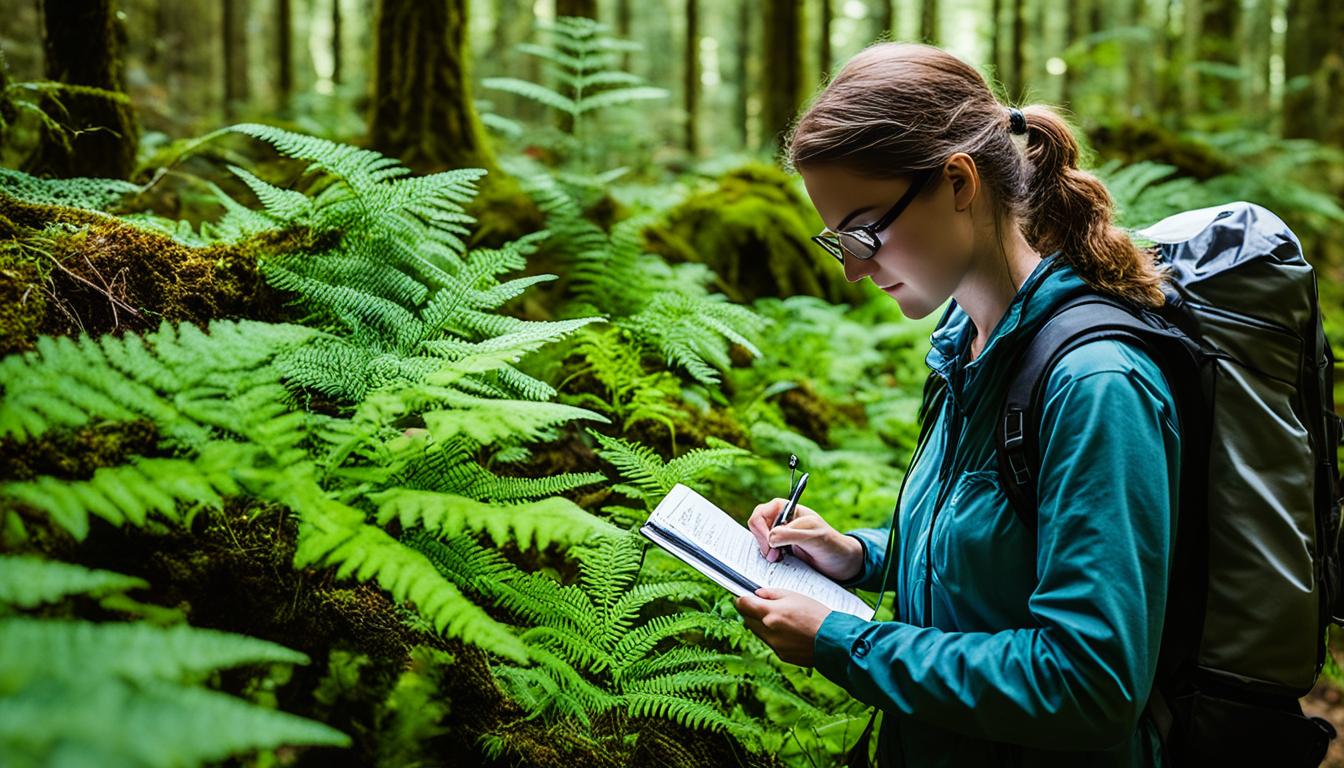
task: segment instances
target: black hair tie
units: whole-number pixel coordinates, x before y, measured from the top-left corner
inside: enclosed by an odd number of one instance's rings
[[[1021,110],[1014,107],[1009,107],[1010,123],[1010,129],[1013,134],[1025,134],[1027,131],[1027,125],[1025,117]]]

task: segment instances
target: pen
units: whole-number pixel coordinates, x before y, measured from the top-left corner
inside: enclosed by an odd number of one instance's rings
[[[809,473],[803,472],[784,508],[777,517],[770,529],[786,524],[791,518],[796,508],[802,492],[807,484]],[[785,545],[778,548],[782,555],[792,555],[792,545]]]

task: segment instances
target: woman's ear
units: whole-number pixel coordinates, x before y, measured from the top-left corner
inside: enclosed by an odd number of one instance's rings
[[[973,159],[967,153],[956,153],[947,160],[944,167],[944,173],[951,185],[954,201],[954,207],[957,212],[968,210],[978,193],[979,185],[978,170]]]

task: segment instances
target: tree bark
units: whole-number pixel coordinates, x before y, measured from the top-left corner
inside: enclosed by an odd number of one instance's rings
[[[132,106],[126,96],[118,26],[111,0],[88,0],[76,4],[63,0],[43,0],[45,74],[48,79],[71,85],[94,87],[110,93],[106,95],[61,93],[43,98],[43,110],[74,135],[43,128],[38,146],[24,164],[25,170],[36,175],[129,178],[135,167],[139,133]]]
[[[775,149],[779,149],[781,135],[789,126],[805,98],[804,85],[804,58],[798,54],[806,48],[803,0],[767,0],[765,23],[764,93],[761,113],[762,121],[762,142]]]
[[[922,0],[920,34],[925,41],[931,44],[938,44],[939,38],[939,15],[938,0]]]
[[[832,64],[832,52],[830,35],[833,9],[831,0],[819,0],[819,22],[818,69],[824,79],[829,74]]]
[[[1024,0],[1012,0],[1011,11],[1012,15],[1011,60],[1009,68],[1010,77],[1008,91],[1009,99],[1015,104],[1019,103],[1025,98],[1026,82],[1025,38],[1026,30],[1026,9]]]
[[[277,0],[276,9],[276,54],[278,63],[277,82],[277,107],[283,115],[288,113],[293,89],[292,42],[292,12],[290,0]]]
[[[244,29],[244,21],[248,14],[248,0],[223,0],[221,29],[224,65],[223,72],[224,111],[226,119],[233,120],[250,98],[250,81],[248,63],[248,38]]]
[[[686,0],[686,34],[684,56],[683,90],[685,121],[685,146],[692,159],[699,155],[699,140],[697,126],[699,112],[698,108],[701,75],[699,43],[700,32],[698,0]]]
[[[376,19],[377,43],[371,125],[371,143],[378,151],[398,157],[413,169],[427,171],[461,167],[481,167],[496,173],[496,163],[473,103],[467,38],[468,22],[468,0],[380,0]]]
[[[596,0],[556,0],[556,16],[581,16],[594,19],[598,17]]]
[[[342,30],[343,22],[340,4],[342,0],[332,0],[332,55],[333,59],[332,80],[333,84],[339,85],[342,80],[342,63],[343,59],[342,36]]]

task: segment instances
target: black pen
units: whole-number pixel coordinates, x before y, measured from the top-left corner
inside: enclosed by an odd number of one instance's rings
[[[785,524],[790,520],[808,480],[809,474],[805,472],[801,476],[785,506],[772,525],[771,530]],[[791,544],[778,547],[782,556],[792,554]]]

